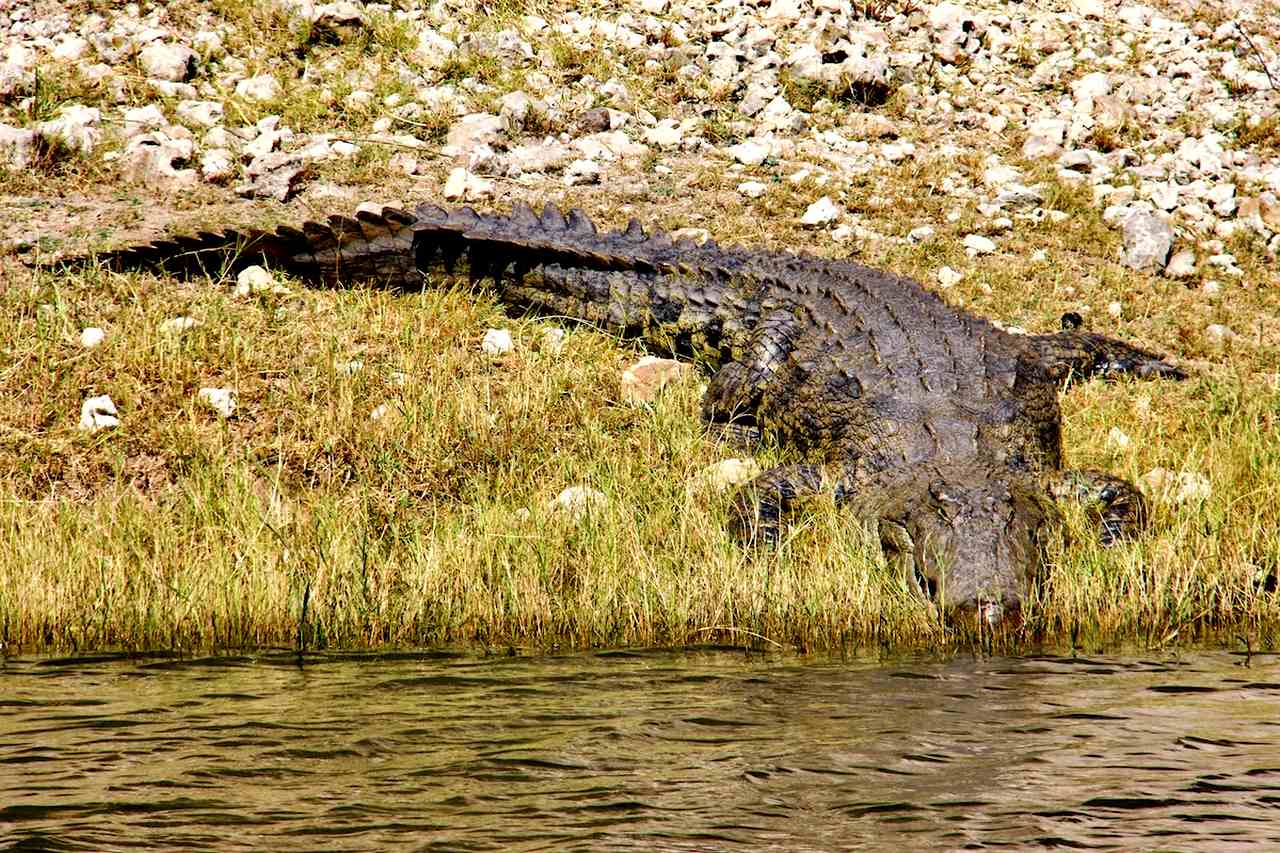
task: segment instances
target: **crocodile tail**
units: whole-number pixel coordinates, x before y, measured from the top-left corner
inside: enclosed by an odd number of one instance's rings
[[[307,221],[299,228],[283,225],[270,232],[258,229],[205,232],[190,236],[179,236],[68,261],[71,267],[95,264],[114,271],[149,270],[174,276],[220,278],[255,264],[281,269],[307,280],[330,284],[361,279],[378,278],[385,282],[403,284],[415,278],[412,226],[413,216],[392,207],[378,213],[359,211],[355,217],[331,216],[326,223]]]

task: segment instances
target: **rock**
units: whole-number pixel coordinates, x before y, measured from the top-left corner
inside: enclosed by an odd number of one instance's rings
[[[737,185],[737,191],[746,197],[754,199],[762,197],[767,190],[767,186],[763,183],[758,181],[746,181]]]
[[[1193,276],[1197,270],[1195,252],[1190,250],[1181,250],[1173,255],[1170,259],[1164,270],[1165,275],[1170,278],[1187,278]]]
[[[201,156],[200,165],[200,172],[206,182],[217,184],[224,184],[234,176],[236,160],[231,152],[224,148],[214,148],[205,151]]]
[[[704,228],[690,227],[687,227],[674,230],[670,234],[671,238],[678,242],[684,240],[690,241],[698,245],[705,243],[712,238],[709,231]]]
[[[565,488],[549,505],[549,509],[556,514],[562,514],[572,521],[576,522],[588,517],[594,513],[602,511],[608,504],[607,496],[602,492],[587,486],[577,485]]]
[[[1011,183],[1004,186],[998,193],[994,203],[1001,208],[1034,208],[1043,202],[1044,196],[1038,189],[1016,183]]]
[[[217,413],[221,418],[229,418],[236,412],[237,398],[235,390],[224,388],[204,387],[199,389],[197,399]]]
[[[183,121],[206,128],[211,128],[221,123],[223,119],[224,109],[222,102],[215,101],[181,100],[175,108],[175,114]]]
[[[1114,449],[1120,451],[1128,450],[1132,444],[1132,439],[1122,430],[1118,427],[1112,427],[1108,434],[1107,444]]]
[[[381,421],[390,413],[390,409],[389,405],[384,403],[377,406],[372,409],[369,416],[370,423],[377,423]]]
[[[1228,326],[1220,324],[1211,324],[1206,326],[1204,332],[1207,339],[1215,346],[1223,346],[1239,339],[1238,334]]]
[[[601,177],[601,168],[594,160],[580,159],[572,162],[565,168],[564,177],[564,183],[568,186],[599,184]]]
[[[487,113],[473,113],[464,116],[450,127],[443,152],[447,156],[464,156],[483,145],[496,146],[505,134],[503,118]]]
[[[723,492],[743,485],[753,480],[761,474],[763,470],[761,465],[752,458],[728,458],[708,466],[696,474],[689,483],[692,490],[709,490],[715,492]]]
[[[446,199],[455,201],[462,200],[480,200],[492,197],[494,190],[494,186],[492,182],[472,174],[463,168],[457,167],[450,171],[443,190],[443,194]]]
[[[693,371],[693,365],[670,359],[665,359],[652,356],[645,356],[624,371],[620,381],[620,394],[622,401],[633,406],[652,402],[669,382],[677,381],[691,375]]]
[[[963,278],[963,274],[947,266],[943,266],[936,274],[939,284],[942,289],[948,289],[959,283]]]
[[[725,150],[734,160],[749,167],[760,166],[770,155],[770,148],[767,144],[751,141],[746,141],[729,147]]]
[[[194,169],[180,169],[175,167],[175,163],[186,162],[192,155],[194,146],[190,139],[171,139],[163,133],[147,133],[135,137],[128,143],[122,158],[122,172],[127,179],[154,189],[171,190],[193,187],[198,181],[198,176]]]
[[[83,329],[80,335],[79,340],[81,346],[86,349],[93,349],[100,345],[105,339],[106,334],[103,329],[96,327],[88,327]]]
[[[292,291],[287,287],[280,283],[264,268],[258,265],[250,265],[241,271],[237,276],[237,283],[233,294],[238,297],[246,297],[263,294],[269,294],[281,296],[291,295]]]
[[[308,163],[296,153],[284,152],[275,152],[254,158],[246,170],[248,182],[235,188],[235,192],[242,197],[253,198],[273,198],[282,202],[287,201],[299,191],[301,184],[307,173]]]
[[[365,19],[360,5],[346,0],[316,5],[311,17],[312,28],[311,33],[313,40],[318,38],[334,42],[349,42],[365,27]]]
[[[585,111],[578,116],[577,125],[582,133],[596,133],[610,130],[612,125],[610,110],[604,107],[599,107]]]
[[[119,413],[114,403],[108,395],[101,395],[88,398],[83,402],[80,413],[79,429],[83,431],[95,431],[120,425]]]
[[[247,78],[239,81],[236,85],[235,92],[236,96],[252,101],[263,102],[278,100],[284,94],[280,82],[273,76],[268,74]]]
[[[500,329],[491,328],[486,330],[481,343],[481,351],[492,357],[498,357],[506,355],[514,351],[515,345],[510,331],[504,328]]]
[[[897,163],[910,157],[914,157],[916,146],[912,143],[906,142],[886,144],[881,147],[881,154],[889,163]]]
[[[995,252],[997,247],[995,243],[988,238],[981,235],[971,234],[964,237],[963,242],[966,252],[970,256],[989,254]]]
[[[1162,268],[1165,264],[1172,246],[1174,235],[1171,227],[1164,219],[1154,213],[1141,210],[1134,210],[1123,221],[1124,254],[1121,262],[1129,268],[1140,271],[1155,268]]]
[[[162,322],[159,327],[159,331],[164,334],[173,335],[179,335],[198,327],[203,324],[198,319],[188,316],[179,316]]]
[[[146,76],[165,81],[182,82],[188,80],[195,74],[197,65],[197,54],[190,48],[184,45],[156,41],[144,46],[138,53],[138,62]]]
[[[63,108],[58,118],[40,123],[36,127],[37,133],[44,138],[58,140],[68,148],[83,154],[90,154],[103,134],[98,126],[101,121],[101,111],[97,108],[73,104]]]
[[[6,163],[16,169],[26,169],[34,160],[36,155],[37,133],[32,130],[22,129],[0,124],[0,163]]]
[[[64,62],[77,62],[86,56],[91,48],[90,43],[82,37],[73,35],[62,40],[51,50],[51,56],[55,61]]]
[[[674,119],[664,119],[655,126],[646,130],[644,134],[645,142],[663,149],[672,149],[680,147],[684,140],[684,127]]]
[[[1193,472],[1174,472],[1159,466],[1138,477],[1138,485],[1142,491],[1160,501],[1180,504],[1197,503],[1203,502],[1212,496],[1212,486],[1210,480],[1204,475]]]
[[[544,330],[540,340],[540,349],[544,352],[550,355],[557,355],[561,353],[566,342],[567,334],[564,329],[557,327],[552,327]]]
[[[914,243],[921,243],[932,239],[935,235],[936,231],[932,226],[924,225],[912,229],[907,235],[908,241]]]
[[[840,208],[833,202],[829,196],[824,196],[808,206],[801,219],[802,224],[809,226],[823,225],[832,222],[842,214]]]

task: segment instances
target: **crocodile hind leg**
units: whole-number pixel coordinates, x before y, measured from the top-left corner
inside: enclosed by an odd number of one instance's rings
[[[1049,493],[1059,500],[1071,499],[1087,506],[1096,507],[1100,516],[1099,540],[1105,547],[1132,537],[1146,527],[1149,515],[1147,500],[1132,483],[1104,472],[1093,470],[1065,470],[1057,473],[1048,485]]]
[[[759,421],[760,408],[769,391],[785,379],[783,371],[792,348],[795,320],[790,311],[776,311],[764,318],[751,337],[743,357],[724,362],[711,378],[702,402],[702,418],[708,425],[736,443],[754,444],[759,442],[763,426]]]

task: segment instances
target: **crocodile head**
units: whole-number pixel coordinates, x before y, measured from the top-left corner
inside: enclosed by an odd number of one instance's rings
[[[1026,475],[991,478],[969,468],[948,472],[935,471],[899,493],[903,497],[880,521],[880,538],[887,557],[915,576],[922,590],[946,610],[958,616],[971,613],[989,625],[1020,619],[1022,601],[1041,567],[1040,532],[1053,514],[1034,479]]]

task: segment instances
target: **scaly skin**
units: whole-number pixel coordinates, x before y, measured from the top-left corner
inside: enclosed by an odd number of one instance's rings
[[[664,233],[646,234],[635,221],[625,231],[600,234],[580,210],[564,215],[549,205],[540,215],[521,205],[508,216],[423,205],[412,212],[391,209],[267,232],[205,234],[111,252],[97,259],[110,268],[156,267],[172,273],[218,275],[263,262],[320,284],[370,280],[399,289],[421,289],[429,272],[467,273],[474,280],[491,280],[502,301],[640,337],[659,350],[698,355],[715,368],[702,407],[707,423],[739,436],[770,435],[802,452],[806,462],[769,469],[736,496],[736,525],[744,540],[776,541],[787,514],[803,499],[826,492],[878,526],[886,553],[904,563],[943,607],[976,608],[991,621],[1018,607],[1040,567],[1040,530],[1057,519],[1053,498],[1085,499],[1100,506],[1102,540],[1109,543],[1132,533],[1145,521],[1146,505],[1132,484],[1099,472],[1063,470],[1058,392],[1065,378],[1099,375],[1182,378],[1182,373],[1155,354],[1103,336],[1072,329],[1049,335],[1014,335],[947,303],[915,281],[847,262],[671,241]]]

